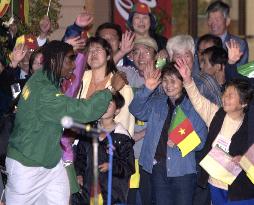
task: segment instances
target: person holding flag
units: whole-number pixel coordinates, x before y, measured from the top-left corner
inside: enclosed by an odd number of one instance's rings
[[[202,149],[205,142],[207,131],[205,124],[194,109],[190,101],[186,95],[183,86],[183,80],[173,63],[168,64],[162,69],[160,78],[160,70],[154,70],[152,62],[145,68],[144,75],[145,85],[136,91],[134,98],[129,107],[130,112],[136,117],[143,121],[147,121],[147,127],[141,152],[139,162],[143,169],[150,174],[156,204],[161,205],[171,204],[178,205],[187,205],[192,204],[193,195],[196,185],[196,168],[195,151]],[[164,93],[153,94],[159,87],[160,81],[162,81],[162,88]]]
[[[235,79],[225,85],[225,90],[222,96],[222,102],[223,104],[221,108],[211,102],[200,94],[191,76],[191,72],[186,59],[184,58],[176,60],[176,66],[182,77],[186,91],[195,109],[205,122],[209,130],[206,143],[204,147],[203,156],[204,157],[200,163],[202,167],[201,173],[197,183],[202,187],[207,187],[209,182],[212,204],[215,205],[247,205],[254,204],[254,185],[243,170],[237,173],[235,171],[242,157],[253,143],[254,141],[253,132],[249,133],[250,125],[247,120],[253,119],[253,114],[252,116],[247,112],[253,111],[253,90],[247,81],[239,79]],[[223,155],[225,156],[216,154],[218,149],[225,154]],[[234,167],[227,165],[232,162],[234,163]],[[226,164],[227,160],[230,162]]]

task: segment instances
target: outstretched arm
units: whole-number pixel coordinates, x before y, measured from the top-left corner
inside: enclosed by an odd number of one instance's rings
[[[176,67],[181,75],[183,79],[185,88],[190,99],[192,104],[197,112],[205,122],[208,128],[215,114],[219,108],[219,107],[211,102],[200,94],[191,76],[191,71],[187,64],[187,61],[184,59],[178,59],[176,62]]]

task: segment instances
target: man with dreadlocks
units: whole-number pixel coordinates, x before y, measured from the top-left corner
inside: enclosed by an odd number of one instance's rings
[[[75,57],[72,46],[66,43],[58,41],[52,41],[43,48],[42,52],[44,57],[43,68],[39,70],[29,79],[22,92],[18,106],[18,110],[16,116],[14,129],[9,141],[8,150],[6,161],[6,166],[8,174],[8,179],[6,187],[6,203],[9,205],[28,205],[32,204],[55,205],[65,205],[69,204],[70,189],[67,175],[61,159],[61,155],[60,138],[63,130],[60,124],[60,120],[64,115],[68,115],[82,122],[87,122],[99,119],[106,110],[112,97],[110,88],[96,93],[88,100],[84,100],[72,99],[65,96],[60,92],[60,84],[63,79],[71,77],[75,65],[74,63]],[[112,87],[116,90],[122,89],[124,82],[118,75],[111,82]]]

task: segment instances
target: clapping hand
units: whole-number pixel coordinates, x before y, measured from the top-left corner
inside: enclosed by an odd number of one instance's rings
[[[238,60],[239,62],[239,60],[243,54],[243,53],[240,49],[240,44],[236,41],[232,39],[229,40],[231,41],[226,42],[226,46],[228,50],[228,63],[231,64],[235,64]]]
[[[179,72],[183,79],[186,84],[187,84],[191,83],[192,79],[191,74],[191,70],[188,65],[186,59],[182,58],[178,59],[177,58],[175,66]]]

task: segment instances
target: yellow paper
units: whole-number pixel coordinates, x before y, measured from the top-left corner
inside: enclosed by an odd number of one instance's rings
[[[240,165],[246,173],[248,177],[254,185],[254,166],[249,159],[245,156],[243,156],[240,161]]]
[[[182,156],[183,157],[184,157],[189,153],[195,149],[201,142],[200,138],[198,136],[195,131],[192,131],[190,134],[177,145],[180,150],[181,150]]]
[[[135,159],[135,173],[131,176],[130,181],[130,187],[128,188],[139,188],[140,175],[139,172],[139,166],[138,159]]]

